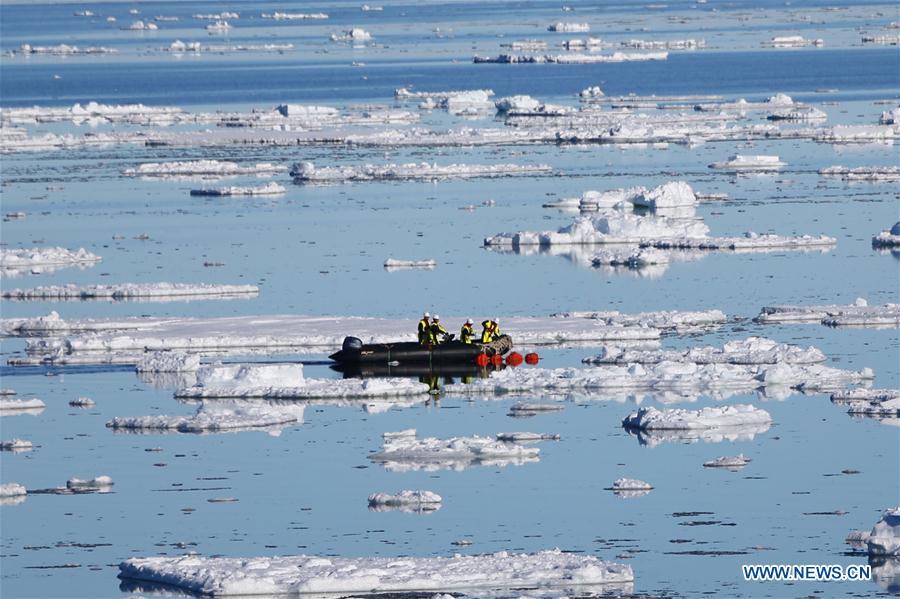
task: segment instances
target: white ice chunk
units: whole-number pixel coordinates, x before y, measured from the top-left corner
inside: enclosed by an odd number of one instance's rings
[[[283,185],[273,182],[258,186],[230,186],[215,188],[207,188],[193,189],[189,192],[191,196],[211,196],[215,197],[222,196],[249,196],[272,195],[280,195],[286,193],[286,189]]]
[[[5,411],[34,410],[43,410],[46,406],[42,400],[36,398],[28,399],[12,399],[0,398],[0,411]]]
[[[696,197],[690,185],[682,181],[673,181],[657,187],[650,191],[639,195],[634,199],[634,204],[655,210],[661,208],[667,208],[683,206],[692,206],[696,204]]]
[[[415,490],[402,490],[395,494],[383,493],[376,493],[369,495],[368,500],[369,508],[376,511],[396,510],[410,512],[426,512],[440,509],[442,501],[441,496],[431,491]]]
[[[634,490],[640,491],[641,490],[651,490],[655,487],[646,482],[638,479],[621,478],[614,481],[611,489],[615,491]]]
[[[91,398],[85,397],[79,397],[75,399],[70,401],[69,404],[70,406],[75,407],[87,408],[95,406],[95,402]]]
[[[792,305],[786,305],[764,306],[756,318],[756,322],[767,323],[798,322],[818,322],[831,326],[900,326],[900,304],[888,304],[877,306],[869,306],[865,299],[859,297],[853,305],[812,305],[808,306]]]
[[[698,410],[670,409],[660,410],[653,407],[644,407],[626,417],[622,423],[624,428],[646,430],[683,430],[706,429],[729,427],[740,427],[746,425],[769,425],[772,421],[771,416],[764,410],[756,408],[751,405],[738,404],[726,406],[709,407]]]
[[[89,479],[70,478],[65,485],[69,489],[98,488],[103,488],[112,486],[114,484],[111,477],[104,475]]]
[[[572,33],[590,32],[590,25],[587,23],[558,22],[547,27],[549,31],[553,32]]]
[[[53,286],[44,286],[26,289],[7,289],[2,292],[2,298],[18,300],[90,300],[95,299],[114,300],[163,301],[174,299],[207,299],[257,295],[260,289],[254,285],[230,285],[174,283],[164,282],[160,283],[128,283],[109,285],[95,285],[79,286],[75,285]]]
[[[330,39],[335,42],[341,42],[350,43],[356,45],[371,41],[373,39],[371,34],[367,31],[361,28],[351,28],[340,33],[331,35]]]
[[[515,443],[511,443],[478,436],[441,439],[430,437],[420,439],[407,434],[392,436],[385,436],[382,450],[369,455],[370,460],[384,464],[387,469],[400,471],[411,470],[434,470],[449,469],[460,470],[475,465],[500,465],[513,464],[518,465],[538,460],[539,449]]]
[[[425,558],[405,557],[348,558],[305,556],[245,558],[208,558],[199,556],[132,558],[120,563],[120,577],[174,586],[189,592],[215,596],[300,594],[311,593],[342,594],[470,590],[475,596],[485,589],[560,589],[592,585],[632,583],[634,578],[631,566],[602,561],[592,556],[554,550],[530,554],[498,553],[478,556],[430,557]]]
[[[277,20],[324,20],[329,18],[329,15],[325,13],[296,13],[275,12],[271,13],[261,13],[262,18]]]
[[[101,257],[81,248],[74,251],[59,247],[47,247],[43,248],[0,249],[0,269],[17,270],[31,270],[47,266],[72,266],[82,264],[92,264],[101,260]]]
[[[735,456],[721,456],[715,459],[703,463],[703,466],[707,468],[724,468],[734,470],[742,468],[752,461],[751,459],[746,457],[742,454]]]
[[[200,366],[200,357],[196,354],[190,354],[182,352],[172,351],[156,351],[148,352],[136,365],[136,372],[192,372],[197,370]]]
[[[159,415],[130,417],[116,417],[106,423],[107,427],[117,431],[143,433],[177,432],[182,433],[207,433],[234,432],[260,429],[275,432],[280,428],[303,421],[304,404],[292,401],[278,402],[251,400],[237,400],[233,401],[215,401],[201,402],[195,414],[186,416]]]
[[[885,166],[863,167],[850,168],[841,166],[833,166],[818,170],[820,175],[841,177],[843,180],[850,181],[887,182],[891,182],[900,181],[900,167],[896,166]]]
[[[758,172],[775,171],[779,170],[787,164],[780,160],[778,156],[766,155],[742,155],[738,154],[733,156],[726,161],[713,163],[709,165],[710,168],[724,170],[732,172],[747,172],[751,171]]]
[[[247,363],[243,364],[217,364],[201,367],[197,373],[197,386],[176,391],[176,397],[196,399],[203,398],[247,398],[292,399],[401,397],[427,394],[428,386],[416,380],[399,378],[342,379],[308,379],[304,377],[302,364],[265,364]]]
[[[668,51],[650,52],[625,52],[617,51],[612,54],[560,54],[556,55],[550,54],[501,54],[489,57],[479,56],[473,57],[473,63],[478,64],[490,63],[507,64],[525,63],[542,64],[588,64],[656,61],[668,60]]]
[[[886,230],[873,237],[872,244],[876,247],[900,247],[900,221],[899,221],[893,225],[890,230]]]
[[[389,258],[384,261],[384,268],[388,270],[395,269],[420,268],[431,269],[436,267],[437,263],[434,259],[418,260],[404,260]]]
[[[437,180],[451,178],[473,178],[496,177],[547,173],[552,169],[548,166],[540,164],[532,165],[499,164],[495,165],[472,165],[458,164],[442,165],[423,163],[392,164],[381,166],[369,165],[356,166],[316,167],[311,161],[294,164],[290,173],[295,181],[307,183],[334,183],[355,181],[392,180]]]
[[[25,487],[17,483],[9,483],[0,485],[0,498],[4,498],[22,496],[27,494],[27,491]]]
[[[0,450],[16,452],[24,452],[33,450],[33,445],[31,441],[19,439],[12,439],[8,441],[0,441]]]
[[[584,359],[583,362],[594,364],[624,364],[635,363],[652,364],[665,361],[676,362],[689,362],[700,364],[726,363],[731,364],[772,364],[783,362],[794,364],[811,364],[825,361],[826,357],[822,351],[812,346],[806,348],[777,342],[761,337],[751,337],[744,340],[727,342],[722,348],[708,346],[691,348],[684,350],[645,350],[625,348],[608,348],[600,355]]]
[[[272,174],[286,171],[287,167],[270,163],[259,163],[249,166],[243,166],[231,161],[212,160],[204,159],[205,160],[182,161],[159,163],[144,163],[135,168],[126,169],[123,174],[131,176],[191,176],[195,175],[222,176],[257,174]]]
[[[560,440],[560,434],[550,433],[514,432],[505,432],[496,434],[496,439],[500,441],[517,443],[532,442],[547,440]]]
[[[885,510],[880,518],[870,532],[860,531],[851,532],[846,539],[849,544],[856,547],[866,547],[870,556],[882,558],[894,558],[900,556],[900,507],[896,507]]]

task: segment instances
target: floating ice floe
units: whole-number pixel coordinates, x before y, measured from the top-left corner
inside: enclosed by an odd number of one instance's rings
[[[886,45],[895,46],[900,45],[900,35],[863,35],[861,38],[861,43],[866,44]]]
[[[862,400],[849,403],[848,414],[855,416],[862,416],[878,418],[888,418],[895,419],[900,418],[900,397],[893,397],[895,398],[880,400]]]
[[[373,39],[371,34],[367,31],[361,28],[353,28],[337,34],[331,34],[330,39],[335,42],[342,42],[354,44],[354,45],[369,42]]]
[[[292,43],[284,43],[240,44],[221,44],[223,43],[206,44],[199,42],[183,42],[180,40],[176,40],[167,47],[162,48],[163,51],[175,53],[208,53],[243,52],[283,52],[291,50],[295,47]]]
[[[0,441],[0,450],[5,451],[10,451],[15,453],[31,451],[33,449],[33,445],[31,441],[19,439],[12,439],[8,441]]]
[[[510,247],[514,250],[527,246],[547,247],[568,245],[629,244],[660,249],[680,249],[748,251],[754,250],[827,248],[835,244],[836,239],[826,236],[786,236],[748,232],[739,237],[710,237],[709,228],[701,218],[666,217],[655,214],[633,214],[622,210],[621,201],[614,210],[605,211],[603,215],[595,217],[584,216],[576,218],[574,222],[555,231],[502,233],[484,239],[484,246],[494,248]],[[631,263],[636,265],[665,262],[662,257],[648,253],[641,257],[634,247],[616,252],[601,253],[597,258],[598,264]],[[652,197],[649,201],[668,196],[675,186],[662,186],[646,194],[636,190],[626,190],[621,193],[612,193],[612,197],[625,197],[625,201],[633,201],[638,197]],[[678,185],[681,192],[687,190]]]
[[[816,141],[835,144],[867,144],[876,143],[892,145],[896,139],[900,139],[900,125],[836,125],[832,127],[818,130],[817,129],[813,137]]]
[[[193,189],[189,192],[191,196],[247,196],[270,195],[278,195],[286,193],[286,187],[275,182],[271,182],[260,186],[231,186],[215,188],[209,188]]]
[[[814,107],[801,105],[797,106],[775,109],[767,115],[767,120],[777,121],[781,120],[792,121],[823,121],[828,119],[827,114],[823,111]]]
[[[780,160],[778,156],[764,155],[742,155],[738,154],[733,156],[726,161],[716,162],[709,165],[710,168],[734,172],[767,172],[776,171],[786,166],[786,163]]]
[[[809,306],[791,305],[764,306],[755,321],[762,323],[788,323],[819,322],[828,326],[888,326],[893,327],[900,326],[900,304],[887,304],[879,306],[869,306],[867,301],[859,297],[852,305],[813,305]]]
[[[446,439],[430,437],[418,439],[414,428],[395,433],[385,433],[382,450],[369,455],[370,460],[383,464],[387,470],[396,471],[425,470],[430,471],[447,469],[462,470],[471,466],[482,465],[500,466],[511,465],[519,465],[538,461],[540,449],[516,443],[500,441],[487,437],[474,436],[470,437],[453,437]]]
[[[791,36],[777,36],[772,38],[768,41],[763,43],[761,45],[776,48],[792,48],[812,46],[821,47],[825,44],[822,39],[807,39],[800,35],[793,35]]]
[[[518,40],[507,43],[500,44],[501,47],[508,48],[514,51],[535,51],[546,50],[548,47],[547,41],[531,39],[529,40]]]
[[[872,238],[872,245],[875,247],[900,247],[900,222],[897,222],[892,226],[890,230],[885,230]]]
[[[85,397],[79,397],[70,401],[69,405],[73,407],[87,408],[95,406],[95,402],[91,398]]]
[[[555,403],[519,402],[510,407],[509,415],[516,417],[529,417],[534,415],[561,411],[565,409],[565,406]]]
[[[679,311],[664,311],[658,311],[627,314],[616,311],[582,311],[562,312],[550,314],[552,318],[596,320],[610,326],[641,326],[657,328],[669,332],[687,332],[717,327],[727,321],[726,315],[719,310]]]
[[[210,398],[314,399],[325,398],[386,398],[428,394],[427,385],[416,380],[400,378],[338,379],[308,379],[304,377],[302,364],[217,364],[201,367],[197,372],[197,386],[176,391],[176,397],[193,399]]]
[[[0,412],[12,413],[23,412],[41,411],[47,406],[42,400],[35,398],[24,400],[26,399],[12,399],[0,398]]]
[[[386,270],[405,269],[415,268],[432,269],[436,267],[437,263],[434,259],[422,260],[402,260],[389,258],[384,261],[384,267]]]
[[[815,364],[792,364],[784,363],[752,365],[720,363],[664,362],[650,364],[602,365],[589,368],[525,369],[508,369],[494,373],[488,378],[474,380],[467,384],[445,385],[442,392],[453,395],[507,394],[540,391],[546,394],[568,394],[574,392],[611,392],[619,390],[636,390],[698,392],[742,391],[747,392],[766,387],[796,388],[808,392],[841,388],[854,384],[866,383],[875,378],[870,368],[857,371],[837,369]]]
[[[560,435],[553,433],[510,432],[499,433],[495,436],[498,441],[518,443],[524,443],[548,440],[552,440],[556,441],[560,440]]]
[[[381,493],[371,494],[368,498],[369,509],[375,511],[387,511],[392,510],[418,513],[435,511],[441,508],[442,500],[441,496],[430,491],[412,490],[404,490],[395,494]]]
[[[227,11],[225,11],[218,13],[210,13],[204,14],[200,13],[192,15],[192,18],[199,20],[207,20],[216,21],[228,19],[239,19],[240,17],[239,13]]]
[[[102,363],[135,364],[146,356],[146,352],[179,350],[191,353],[212,354],[225,351],[246,354],[254,351],[304,353],[321,353],[341,347],[344,338],[350,331],[366,343],[385,343],[414,340],[415,320],[351,317],[262,315],[219,318],[148,318],[65,320],[52,313],[48,316],[29,319],[9,319],[0,321],[0,330],[3,334],[30,337],[26,342],[27,358],[11,358],[10,364],[91,364]],[[504,330],[512,330],[517,344],[530,345],[581,344],[594,345],[604,342],[658,341],[660,330],[637,319],[624,326],[609,323],[616,319],[628,320],[627,314],[609,319],[509,317],[504,323]]]
[[[324,20],[329,18],[329,15],[322,13],[296,13],[274,12],[272,13],[262,13],[260,18],[278,20]]]
[[[156,351],[149,352],[136,363],[136,372],[193,372],[199,369],[200,365],[200,359],[199,355],[175,351]]]
[[[66,267],[92,265],[101,260],[101,257],[81,248],[75,251],[60,247],[46,247],[40,248],[0,249],[0,273],[9,274],[20,272],[40,273]]]
[[[470,165],[460,164],[442,165],[423,163],[392,164],[381,166],[370,165],[354,166],[317,167],[311,162],[302,162],[294,165],[290,173],[295,181],[303,183],[332,183],[381,180],[437,180],[449,178],[486,178],[538,174],[544,174],[551,171],[551,167],[543,164],[533,165],[500,164],[494,165]]]
[[[641,444],[653,446],[665,441],[684,442],[693,442],[700,441],[711,442],[752,440],[756,434],[764,433],[771,425],[771,417],[767,412],[748,405],[737,404],[732,406],[714,407],[691,411],[674,409],[658,410],[652,407],[643,408],[623,419],[623,427],[630,432],[636,434]]]
[[[884,111],[879,119],[879,123],[885,125],[896,125],[900,124],[900,107],[896,107],[889,111]]]
[[[305,405],[297,402],[277,402],[244,399],[231,401],[206,401],[200,402],[195,414],[182,416],[160,415],[129,417],[116,417],[106,423],[107,427],[117,432],[150,433],[176,432],[197,434],[262,430],[275,434],[279,433],[281,428],[302,422]]]
[[[881,517],[870,532],[856,531],[847,536],[847,542],[856,546],[865,546],[870,556],[874,557],[891,558],[900,557],[900,507],[884,510]]]
[[[380,12],[384,11],[383,6],[377,5],[373,5],[363,4],[360,8],[361,11],[366,12]]]
[[[113,486],[113,481],[111,477],[104,475],[90,479],[71,478],[67,480],[66,487],[69,489],[90,489],[107,488]]]
[[[690,38],[689,39],[671,40],[652,40],[632,39],[619,42],[620,47],[647,50],[693,50],[705,48],[706,44],[705,40]]]
[[[142,104],[116,105],[101,104],[93,101],[82,105],[77,103],[66,107],[55,107],[39,106],[16,108],[3,108],[0,112],[0,118],[5,121],[22,124],[68,121],[78,124],[104,122],[122,122],[132,124],[168,124],[184,118],[186,114],[180,108],[163,106],[146,106]]]
[[[690,185],[682,181],[672,181],[656,187],[652,190],[643,192],[639,194],[634,198],[633,202],[636,206],[640,206],[654,210],[662,208],[668,208],[684,206],[694,206],[697,202],[696,197],[693,190]]]
[[[27,491],[25,487],[17,483],[8,483],[0,485],[0,498],[8,498],[12,497],[23,496],[27,494]]]
[[[608,490],[612,490],[617,496],[628,498],[643,496],[649,493],[654,487],[648,483],[638,479],[621,478],[615,480],[612,485]]]
[[[630,566],[600,560],[592,556],[556,550],[528,554],[501,552],[488,555],[443,557],[389,557],[347,558],[304,556],[246,558],[209,558],[200,556],[132,558],[119,564],[119,578],[153,583],[211,596],[325,593],[329,594],[469,591],[476,596],[492,590],[517,592],[545,589],[587,588],[611,585],[627,592],[635,578]]]
[[[587,23],[558,22],[548,26],[548,31],[552,32],[569,33],[575,33],[590,32],[590,25]]]
[[[896,166],[885,166],[863,167],[850,168],[841,166],[833,166],[818,170],[818,174],[825,176],[835,176],[847,181],[891,182],[900,181],[900,167]]]
[[[752,461],[751,459],[746,457],[742,454],[735,456],[721,456],[709,461],[703,463],[703,466],[707,468],[725,468],[731,470],[738,470],[742,468]]]
[[[667,60],[669,52],[623,52],[617,51],[610,55],[578,54],[539,55],[531,54],[501,54],[491,57],[477,56],[473,57],[473,62],[477,64],[486,63],[498,63],[502,64],[525,63],[550,64],[585,64],[653,61]]]
[[[131,23],[128,27],[122,28],[126,30],[139,31],[153,31],[159,29],[158,25],[152,22],[145,22],[141,20],[138,20]]]
[[[252,285],[186,284],[164,282],[162,283],[126,283],[114,285],[99,285],[79,286],[75,285],[55,286],[46,286],[24,289],[3,290],[2,298],[17,300],[90,300],[97,299],[106,300],[169,301],[175,299],[209,299],[259,295],[259,287]]]
[[[691,348],[684,350],[647,350],[624,348],[606,347],[600,355],[583,359],[583,363],[598,364],[629,364],[633,363],[652,364],[663,362],[688,362],[698,364],[729,364],[750,365],[784,363],[795,364],[811,364],[823,362],[827,359],[822,351],[812,346],[806,348],[777,342],[761,337],[751,337],[744,340],[726,342],[722,348],[708,346]]]
[[[182,161],[162,163],[144,163],[135,168],[125,169],[124,174],[130,176],[160,177],[179,176],[201,176],[222,177],[238,175],[268,175],[288,171],[286,166],[269,163],[260,163],[249,166],[242,166],[234,162],[203,159],[205,160]]]
[[[831,401],[836,404],[850,404],[854,402],[882,402],[900,398],[900,389],[851,389],[838,391],[831,395]]]
[[[218,34],[222,34],[226,33],[232,29],[232,27],[227,21],[219,20],[205,26],[207,31],[211,35]]]
[[[18,49],[12,51],[14,55],[43,55],[66,56],[93,55],[118,53],[117,49],[101,46],[80,47],[72,45],[62,44],[47,46],[38,46],[25,43],[21,45]]]

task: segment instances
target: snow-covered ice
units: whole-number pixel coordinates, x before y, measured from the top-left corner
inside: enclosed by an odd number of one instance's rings
[[[2,292],[2,297],[6,299],[21,300],[91,300],[95,299],[108,300],[167,301],[175,299],[208,299],[250,296],[259,294],[259,288],[254,285],[230,285],[191,283],[163,283],[126,283],[111,285],[96,285],[78,286],[73,284],[61,286],[45,286],[23,289],[7,289]]]
[[[618,491],[633,490],[631,491],[652,490],[653,486],[646,482],[638,479],[621,478],[615,480],[610,488],[611,490]]]
[[[19,439],[12,439],[8,441],[0,441],[0,450],[5,451],[10,451],[16,453],[30,451],[33,449],[33,445],[31,441]]]
[[[682,181],[672,181],[657,187],[650,191],[646,191],[637,195],[632,202],[636,205],[641,206],[655,210],[662,208],[668,208],[684,206],[694,206],[697,202],[696,197],[693,190],[690,185]]]
[[[71,478],[67,480],[66,487],[69,489],[85,489],[106,488],[110,487],[114,484],[112,478],[106,475],[102,475],[91,479],[87,479]]]
[[[95,402],[91,398],[85,397],[79,397],[70,401],[69,405],[73,407],[87,408],[95,406]]]
[[[260,18],[278,20],[324,20],[329,18],[329,15],[325,13],[295,13],[277,12],[270,13],[262,13]]]
[[[43,410],[47,405],[41,400],[36,398],[28,399],[14,399],[0,398],[0,411],[13,413],[19,411],[28,411]]]
[[[785,323],[818,322],[830,326],[900,326],[900,304],[889,304],[870,306],[864,298],[859,298],[851,305],[784,305],[766,306],[762,308],[760,314],[756,317],[756,321],[762,323]]]
[[[742,454],[735,456],[721,456],[709,461],[704,462],[703,466],[707,468],[724,468],[732,470],[737,470],[742,468],[752,461],[751,459],[746,457]]]
[[[646,52],[625,52],[617,51],[611,54],[500,54],[496,56],[473,56],[473,62],[477,64],[487,64],[491,63],[500,64],[530,63],[537,64],[588,64],[656,61],[663,61],[668,59],[668,51]]]
[[[437,180],[449,178],[486,178],[548,173],[552,169],[548,166],[540,164],[528,165],[504,164],[486,165],[474,165],[458,164],[442,165],[423,163],[392,164],[381,166],[372,165],[352,166],[317,167],[311,162],[302,162],[294,165],[290,172],[295,181],[305,183],[334,183],[360,181],[423,180]]]
[[[567,33],[573,33],[590,32],[590,25],[587,23],[563,22],[558,22],[548,26],[548,31],[552,32]]]
[[[396,433],[385,433],[382,450],[369,454],[369,459],[382,464],[389,470],[399,471],[414,470],[425,470],[429,471],[447,469],[460,470],[477,465],[519,465],[538,460],[540,449],[516,443],[500,441],[487,437],[476,436],[441,439],[430,437],[418,439],[414,428]]]
[[[818,170],[819,174],[825,176],[839,177],[844,180],[849,181],[890,182],[900,181],[900,167],[896,166],[857,167],[851,168],[840,166],[833,166]]]
[[[0,249],[0,273],[7,271],[23,271],[35,273],[41,272],[47,267],[52,267],[48,270],[61,267],[93,264],[101,260],[101,257],[82,248],[73,251],[60,247],[45,247],[41,248]]]
[[[376,493],[369,495],[368,500],[369,508],[374,511],[382,511],[393,510],[417,513],[435,511],[441,508],[442,497],[434,492],[419,490],[403,490],[394,494],[386,493]]]
[[[268,163],[258,163],[254,165],[242,166],[235,162],[203,159],[203,160],[182,161],[158,163],[153,162],[141,164],[135,168],[125,169],[124,174],[130,176],[155,177],[186,176],[198,176],[221,177],[240,175],[269,175],[287,171],[287,166]]]
[[[897,222],[892,226],[890,230],[885,230],[873,237],[872,244],[875,247],[900,247],[900,222]]]
[[[388,270],[416,268],[431,269],[436,268],[437,263],[434,259],[419,260],[405,260],[389,258],[384,261],[384,268]]]
[[[595,320],[610,326],[624,326],[653,327],[669,332],[688,332],[717,327],[727,321],[726,315],[719,310],[707,310],[681,311],[667,310],[629,314],[616,311],[574,311],[553,313],[550,317],[569,319],[588,319]]]
[[[25,487],[17,483],[8,483],[0,485],[0,498],[5,498],[26,495],[27,491]]]
[[[716,162],[709,165],[710,168],[734,172],[766,172],[777,171],[784,167],[786,163],[780,160],[778,156],[766,155],[742,155],[738,154],[733,156],[726,161]]]
[[[150,433],[175,432],[184,433],[213,433],[264,430],[277,435],[282,427],[302,422],[305,405],[294,401],[279,402],[241,399],[223,401],[217,400],[200,402],[195,414],[183,416],[160,415],[129,417],[116,417],[106,423],[107,427],[119,432]]]
[[[519,402],[517,402],[510,407],[509,415],[517,417],[528,417],[540,414],[556,412],[564,410],[566,406],[556,403]]]
[[[273,182],[258,186],[230,186],[214,188],[205,188],[193,189],[189,192],[191,196],[248,196],[271,195],[278,195],[286,193],[286,189],[283,185]]]
[[[771,364],[782,362],[793,364],[812,364],[826,361],[826,357],[822,351],[812,346],[805,348],[794,345],[781,343],[761,337],[751,337],[743,340],[726,342],[722,348],[708,346],[691,348],[684,350],[645,350],[625,348],[606,347],[600,355],[583,359],[583,363],[600,364],[625,364],[634,363],[653,364],[661,362],[690,362],[698,364],[742,364],[746,365]]]
[[[338,379],[309,379],[304,377],[302,364],[215,364],[201,367],[197,372],[197,386],[176,391],[176,397],[189,399],[220,398],[310,399],[331,398],[386,398],[411,396],[427,394],[428,386],[416,380],[404,378]]]
[[[557,550],[527,554],[500,552],[488,555],[441,557],[388,557],[348,558],[305,556],[242,558],[211,558],[199,556],[132,558],[119,564],[120,578],[151,582],[177,587],[189,592],[215,596],[300,594],[307,593],[380,593],[410,591],[471,591],[477,594],[490,590],[560,589],[609,584],[631,588],[634,576],[630,566],[600,560],[588,555]]]
[[[885,510],[870,532],[857,531],[848,535],[847,540],[851,545],[864,545],[871,557],[890,558],[900,557],[900,507],[896,507]]]
[[[183,352],[171,351],[156,351],[149,352],[136,363],[136,372],[193,372],[199,369],[200,365],[200,357],[196,354],[191,354]]]
[[[671,409],[659,410],[651,406],[642,408],[626,417],[622,422],[623,427],[629,429],[652,430],[682,430],[709,429],[761,425],[769,425],[772,421],[771,417],[767,411],[746,404],[736,404],[727,406],[709,407],[698,410]]]
[[[331,35],[330,39],[335,42],[339,42],[350,43],[354,45],[364,44],[364,43],[369,42],[373,39],[372,35],[367,31],[361,28],[351,28],[340,33]]]
[[[560,440],[560,435],[553,433],[512,432],[505,432],[496,434],[496,439],[499,441],[517,443],[521,443],[534,442],[548,440]]]

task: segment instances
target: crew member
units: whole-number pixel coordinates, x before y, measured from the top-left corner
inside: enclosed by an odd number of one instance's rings
[[[438,345],[443,342],[448,333],[446,329],[440,324],[440,317],[436,314],[433,318],[430,327],[430,342],[434,345]]]
[[[499,323],[499,318],[495,317],[493,320],[489,319],[482,322],[483,330],[481,340],[484,343],[490,343],[498,337],[500,336]]]
[[[468,318],[462,326],[460,334],[460,341],[466,344],[472,344],[472,338],[474,334],[473,329],[473,322],[471,318]]]
[[[422,319],[418,323],[418,340],[421,345],[427,345],[431,339],[431,326],[429,321],[430,315],[428,312],[424,312]]]

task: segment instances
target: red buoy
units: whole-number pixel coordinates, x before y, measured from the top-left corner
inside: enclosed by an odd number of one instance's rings
[[[518,366],[522,364],[523,360],[522,355],[516,352],[511,352],[506,358],[507,365],[512,366]]]
[[[487,355],[483,353],[477,355],[476,360],[476,364],[480,367],[486,367],[490,361]]]
[[[499,366],[503,364],[503,357],[499,354],[494,354],[491,358],[491,363],[495,366]]]
[[[539,356],[536,352],[531,352],[526,354],[524,359],[527,364],[532,365],[537,364],[539,360]]]

